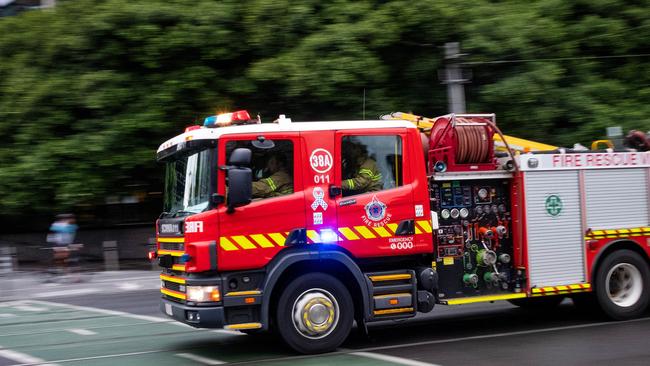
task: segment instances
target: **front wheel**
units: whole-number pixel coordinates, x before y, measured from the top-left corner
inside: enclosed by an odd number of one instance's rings
[[[630,319],[641,316],[647,308],[650,301],[649,287],[650,283],[650,271],[646,262],[635,252],[628,250],[619,250],[608,255],[600,265],[596,274],[595,283],[596,297],[601,308],[609,317],[618,320]]]
[[[300,353],[311,354],[332,351],[346,339],[350,332],[353,322],[354,306],[350,294],[344,285],[337,279],[327,274],[321,273],[311,273],[296,278],[287,285],[277,304],[276,319],[277,328],[284,341],[292,348]]]

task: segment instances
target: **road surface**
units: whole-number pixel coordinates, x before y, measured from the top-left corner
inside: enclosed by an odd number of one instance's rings
[[[198,330],[167,319],[158,311],[158,281],[155,272],[97,274],[88,282],[81,284],[34,285],[17,293],[14,285],[11,301],[0,302],[0,366],[45,364],[52,365],[212,365],[225,364],[248,365],[410,365],[415,366],[438,365],[610,365],[650,365],[650,317],[624,322],[611,322],[579,312],[568,300],[552,311],[525,311],[506,303],[464,305],[459,307],[437,306],[432,313],[404,321],[369,325],[369,336],[354,332],[337,352],[322,355],[304,356],[294,354],[274,336],[248,336],[234,331],[214,330]]]

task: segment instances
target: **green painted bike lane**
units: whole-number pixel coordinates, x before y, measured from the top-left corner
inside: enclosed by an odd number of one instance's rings
[[[296,356],[276,341],[270,342],[264,338],[194,329],[166,319],[142,317],[116,312],[86,310],[60,305],[24,302],[17,306],[0,305],[0,314],[11,314],[0,317],[0,346],[51,362],[68,365],[113,365],[118,362],[128,365],[204,365],[213,362],[233,363],[263,361],[267,365],[283,365],[289,363],[295,366],[306,365],[338,365],[343,364],[366,365],[395,365],[390,363],[347,354],[336,354],[305,358]],[[84,335],[72,332],[80,329]]]

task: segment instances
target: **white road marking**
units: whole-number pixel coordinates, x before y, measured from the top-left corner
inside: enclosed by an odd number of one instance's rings
[[[117,357],[125,357],[139,355],[157,353],[165,352],[165,350],[150,350],[148,351],[133,352],[127,353],[117,354],[113,354],[97,356],[81,357],[80,358],[62,359],[53,361],[51,362],[65,363],[70,362],[90,360],[110,358]],[[11,365],[14,366],[29,366],[36,365],[33,363],[24,363],[26,364]],[[55,366],[56,364],[49,363],[44,365],[40,364],[35,364],[41,366]]]
[[[107,315],[119,316],[159,323],[167,323],[188,328],[197,329],[189,325],[173,320],[160,317],[141,315],[133,314],[119,311],[90,307],[80,306],[46,301],[38,300],[27,300],[32,303],[48,306],[57,306],[82,311],[94,312]],[[238,331],[219,329],[214,330],[210,332],[232,335],[245,336],[246,334]]]
[[[77,328],[74,328],[70,329],[65,329],[69,332],[74,333],[80,335],[88,336],[89,335],[96,335],[97,333],[93,331],[87,329]]]
[[[560,327],[554,327],[530,330],[489,334],[476,336],[453,338],[436,340],[407,343],[358,349],[358,351],[362,351],[366,352],[377,351],[400,348],[419,346],[437,344],[441,344],[483,339],[488,339],[500,337],[504,337],[553,332],[567,330],[587,328],[616,325],[637,322],[650,321],[650,317],[614,322],[604,322],[584,324]]]
[[[35,312],[41,312],[49,310],[46,308],[36,307],[28,305],[17,305],[12,307],[14,308],[14,309],[22,311]]]
[[[200,356],[188,353],[177,353],[179,354],[175,354],[175,356],[191,360],[206,365],[218,365],[225,364],[225,362],[213,359]]]
[[[127,290],[125,291],[140,289],[142,286],[138,284],[134,283],[122,283],[116,286],[122,290]]]
[[[387,362],[390,362],[402,365],[411,366],[439,366],[439,365],[400,357],[386,355],[382,354],[365,352],[353,352],[350,354],[357,356],[369,358]]]
[[[0,348],[0,357],[24,364],[35,364],[43,366],[55,366],[55,363],[47,363],[45,360],[35,357],[19,352],[7,349]]]
[[[215,329],[217,330],[212,330],[212,332],[217,333],[232,335],[239,336],[245,336],[246,334],[239,331],[223,329]]]
[[[72,309],[75,310],[93,312],[108,315],[119,316],[142,320],[159,323],[162,322],[168,322],[172,324],[182,324],[164,318],[142,315],[133,314],[119,311],[98,308],[81,306],[38,300],[27,300],[31,303],[40,304],[46,306],[54,306]]]
[[[64,290],[44,292],[38,293],[31,295],[34,298],[39,298],[58,297],[76,295],[82,295],[101,292],[97,289],[70,289],[68,290]]]
[[[0,318],[8,318],[17,316],[15,314],[7,313],[0,313]]]

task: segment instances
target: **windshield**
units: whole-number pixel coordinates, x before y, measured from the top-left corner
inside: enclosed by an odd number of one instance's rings
[[[180,156],[177,160],[169,161],[166,165],[164,207],[165,212],[170,214],[187,213],[198,213],[203,211],[208,207],[210,191],[211,163],[210,164],[211,148],[188,155]]]

